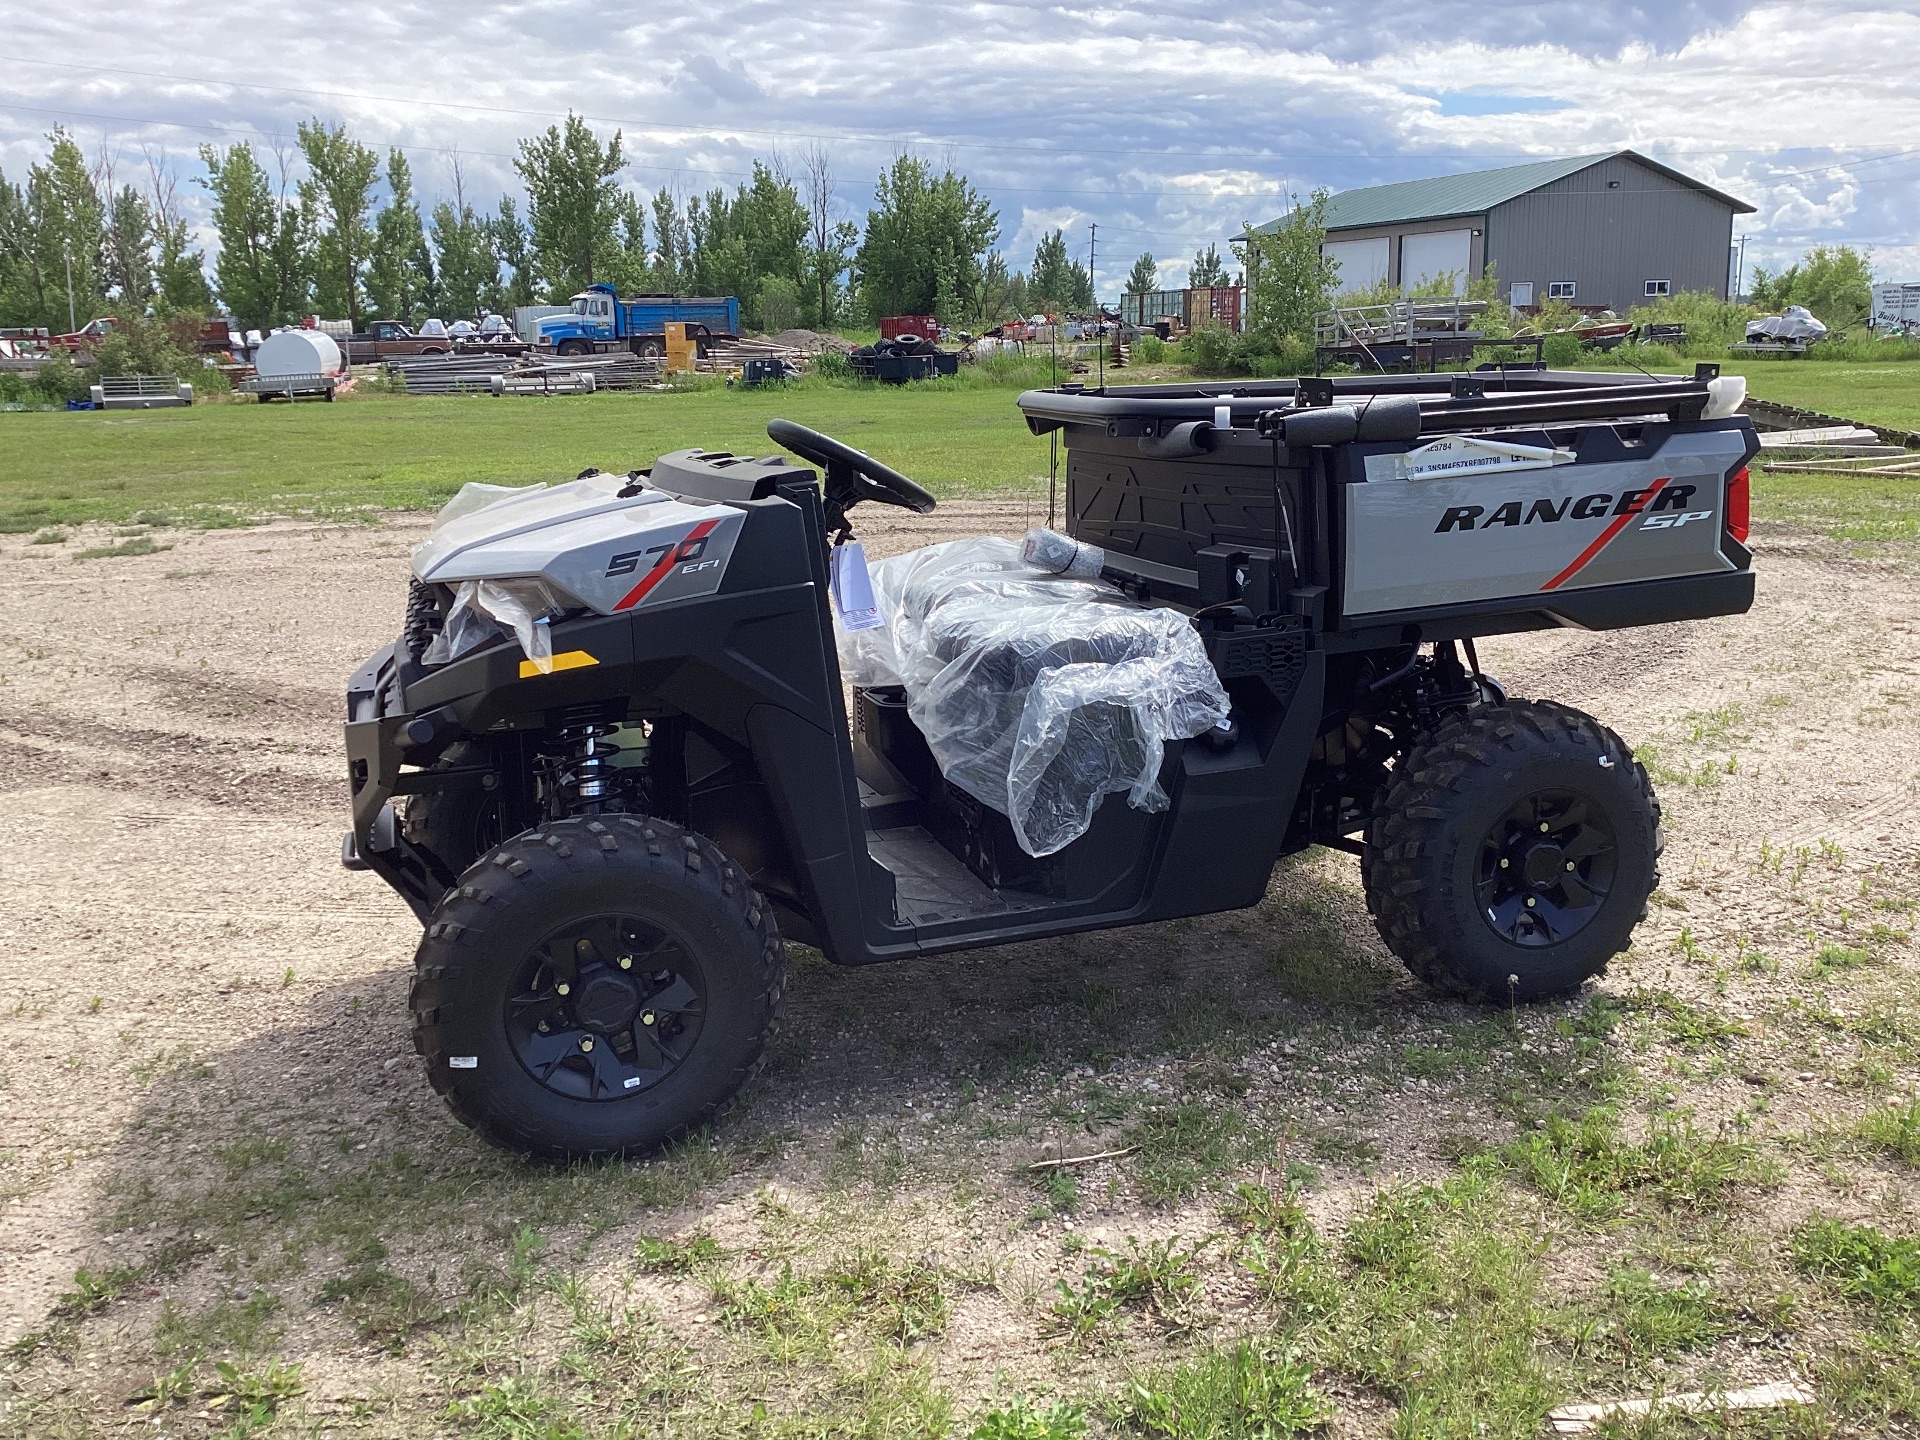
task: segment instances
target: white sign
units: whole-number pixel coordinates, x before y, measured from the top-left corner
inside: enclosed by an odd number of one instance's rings
[[[1573,463],[1576,457],[1572,451],[1523,445],[1472,437],[1442,437],[1403,454],[1367,456],[1367,480],[1416,480],[1537,468]]]
[[[1920,283],[1885,283],[1872,286],[1872,325],[1877,330],[1898,330],[1906,326],[1920,328]]]
[[[887,623],[877,606],[862,544],[856,541],[837,546],[831,552],[830,591],[842,625],[850,633],[881,627]]]

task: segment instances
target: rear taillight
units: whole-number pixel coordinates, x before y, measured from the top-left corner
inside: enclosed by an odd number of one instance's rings
[[[1726,494],[1725,527],[1731,538],[1744,544],[1748,540],[1750,524],[1749,470],[1743,466],[1728,479]]]

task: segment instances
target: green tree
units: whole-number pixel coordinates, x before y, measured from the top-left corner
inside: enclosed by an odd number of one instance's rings
[[[1155,259],[1150,252],[1145,252],[1135,261],[1125,282],[1125,293],[1130,294],[1152,293],[1160,289]]]
[[[978,308],[985,258],[1000,234],[998,215],[966,179],[949,169],[937,175],[927,162],[902,154],[878,178],[875,207],[870,210],[853,269],[861,307],[872,320],[888,315],[931,312],[947,320],[958,320],[966,307]]]
[[[303,313],[309,292],[306,274],[306,235],[298,205],[289,202],[284,181],[276,191],[247,141],[223,149],[208,144],[200,150],[208,175],[201,181],[213,200],[213,222],[221,244],[215,263],[215,284],[220,300],[245,327],[263,330],[289,323]]]
[[[664,187],[651,197],[650,206],[653,219],[653,245],[651,265],[651,284],[658,292],[674,294],[681,293],[691,284],[691,243],[687,219],[672,191]]]
[[[501,298],[501,309],[534,304],[536,291],[535,262],[527,229],[511,196],[502,195],[497,213],[488,221],[493,248],[507,275]]]
[[[37,254],[30,212],[22,187],[5,179],[4,173],[0,171],[0,323],[21,325],[44,323],[37,318],[44,300],[44,288],[35,269]]]
[[[434,269],[417,202],[413,194],[410,165],[402,151],[393,147],[389,152],[386,169],[390,199],[375,220],[367,277],[367,289],[372,307],[382,317],[417,325],[427,315],[434,297]]]
[[[500,259],[495,247],[495,228],[466,202],[457,168],[454,200],[438,202],[432,213],[432,245],[438,276],[438,298],[445,315],[452,317],[477,317],[485,310],[498,309],[504,301],[499,277]]]
[[[1862,323],[1870,312],[1872,277],[1870,256],[1845,245],[1832,247],[1821,245],[1807,251],[1800,262],[1774,274],[1756,266],[1751,283],[1751,300],[1764,311],[1776,313],[1795,303],[1807,308],[1837,333]]]
[[[1092,281],[1085,265],[1069,255],[1062,230],[1057,229],[1043,235],[1037,246],[1032,266],[1028,273],[1028,290],[1035,300],[1069,312],[1084,312],[1092,309],[1094,302]]]
[[[616,247],[605,261],[605,273],[598,278],[614,285],[619,294],[626,295],[649,290],[652,284],[651,254],[648,244],[645,208],[632,192],[621,192],[616,201]]]
[[[742,294],[750,280],[746,238],[734,228],[732,208],[724,191],[718,188],[689,200],[686,213],[689,244],[688,281],[694,292],[711,295]]]
[[[756,310],[760,293],[768,280],[787,282],[796,300],[807,273],[807,245],[811,226],[808,212],[785,168],[754,162],[751,183],[740,187],[734,202],[732,224],[744,243],[749,282]],[[763,326],[767,319],[763,312],[755,317]],[[777,293],[786,293],[783,287],[775,286]]]
[[[1189,268],[1187,282],[1188,288],[1211,288],[1228,285],[1228,273],[1224,262],[1215,245],[1211,241],[1205,250],[1197,252]]]
[[[982,329],[989,328],[1007,319],[1022,317],[1027,313],[1027,288],[1024,273],[1010,272],[1004,256],[996,252],[988,256],[984,268],[975,316]]]
[[[155,273],[156,307],[162,315],[184,312],[208,313],[214,306],[214,297],[206,278],[204,253],[190,245],[188,227],[183,219],[161,221],[157,233]]]
[[[191,245],[189,228],[179,209],[175,178],[166,160],[148,155],[151,186],[155,249],[154,280],[156,290],[155,309],[162,318],[182,313],[205,315],[214,308],[214,299],[205,274],[205,255]]]
[[[106,282],[116,291],[123,318],[129,314],[144,314],[155,293],[152,248],[156,237],[154,219],[147,199],[129,184],[118,189],[108,207],[103,252]]]
[[[24,191],[14,190],[8,204],[7,237],[0,242],[13,256],[10,277],[3,298],[7,323],[43,326],[61,333],[106,311],[105,217],[98,193],[79,146],[63,129],[56,128],[48,137],[51,146],[45,163],[31,167]]]
[[[1329,192],[1316,190],[1303,206],[1296,197],[1288,214],[1263,229],[1247,228],[1239,249],[1247,270],[1249,297],[1249,329],[1270,342],[1312,339],[1316,316],[1328,308],[1337,285],[1338,263],[1323,255]]]
[[[605,278],[609,260],[618,250],[619,188],[613,179],[626,165],[619,131],[603,146],[586,123],[570,112],[564,126],[551,126],[540,136],[522,141],[515,167],[528,189],[531,241],[539,274],[553,303],[560,303],[585,286]]]
[[[692,287],[703,294],[739,296],[749,325],[765,326],[760,299],[768,281],[779,281],[770,294],[797,297],[806,278],[809,217],[791,180],[778,168],[756,160],[750,183],[739,185],[731,197],[718,188],[691,202],[686,213]],[[782,314],[792,310],[782,299]]]
[[[373,188],[380,170],[377,152],[348,137],[344,123],[330,128],[317,118],[297,126],[298,144],[306,160],[310,177],[301,186],[302,201],[318,228],[314,265],[317,306],[324,315],[344,315],[357,331],[360,327],[363,273],[373,245],[373,234],[367,222]]]

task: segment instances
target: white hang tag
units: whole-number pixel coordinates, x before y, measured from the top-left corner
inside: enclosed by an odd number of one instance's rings
[[[832,548],[830,564],[830,588],[836,610],[843,626],[850,633],[884,626],[887,620],[880,612],[874,596],[869,572],[861,542],[853,541]]]
[[[1402,454],[1371,455],[1365,459],[1368,480],[1414,480],[1448,478],[1494,472],[1544,468],[1574,463],[1576,456],[1569,450],[1523,445],[1474,437],[1442,437]]]
[[[1214,409],[1214,418],[1213,423],[1216,429],[1232,430],[1232,414],[1230,405],[1216,405]]]

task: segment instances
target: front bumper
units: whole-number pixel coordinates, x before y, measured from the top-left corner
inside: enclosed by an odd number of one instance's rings
[[[424,924],[438,900],[455,879],[434,856],[405,839],[391,800],[410,789],[400,771],[411,730],[421,718],[405,712],[393,643],[370,656],[351,677],[348,687],[345,737],[353,828],[342,840],[341,863],[349,869],[373,871],[395,889]]]

